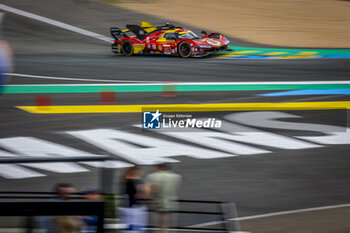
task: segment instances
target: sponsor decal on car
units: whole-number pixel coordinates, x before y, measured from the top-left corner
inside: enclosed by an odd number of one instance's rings
[[[219,47],[220,45],[221,47],[221,43],[218,41],[211,39],[206,39],[207,43],[211,44],[211,45]]]

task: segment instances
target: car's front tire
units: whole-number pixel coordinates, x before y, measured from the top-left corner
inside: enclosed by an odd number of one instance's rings
[[[127,40],[125,40],[125,42],[124,40],[120,46],[121,52],[121,53],[126,56],[131,56],[133,53],[133,46],[131,42]]]
[[[191,56],[192,54],[191,48],[190,44],[186,41],[184,41],[180,43],[178,47],[178,51],[179,55],[183,58],[187,58]]]

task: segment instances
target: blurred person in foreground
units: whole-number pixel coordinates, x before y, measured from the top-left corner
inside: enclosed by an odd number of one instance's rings
[[[74,233],[79,232],[83,224],[78,218],[69,216],[59,216],[55,218],[54,223],[55,221],[56,231],[58,233]]]
[[[2,95],[5,86],[8,82],[8,76],[9,75],[5,74],[11,72],[12,68],[12,52],[10,48],[10,47],[6,41],[1,41],[0,39],[0,95]]]
[[[146,207],[140,199],[144,199],[146,192],[144,183],[141,178],[143,172],[141,168],[136,166],[127,170],[127,171],[123,177],[122,185],[125,186],[123,190],[127,197],[127,208],[119,207],[119,212],[121,216],[121,220],[125,225],[125,230],[137,231],[141,232],[148,222],[148,215]]]
[[[41,228],[43,228],[45,233],[71,233],[75,232],[81,228],[82,223],[79,219],[75,217],[65,216],[60,216],[56,217],[52,216],[42,216],[36,218],[38,223]],[[63,201],[67,201],[72,199],[74,192],[75,194],[75,189],[73,185],[69,183],[60,183],[55,185],[54,191],[57,195],[56,197],[51,199],[51,201],[59,202]]]
[[[150,196],[153,200],[155,209],[157,212],[158,224],[161,228],[163,233],[166,233],[169,226],[172,221],[172,212],[178,209],[177,197],[178,193],[181,183],[182,179],[181,175],[174,173],[171,169],[169,164],[163,163],[156,166],[153,172],[146,177],[146,183],[148,186],[148,192]]]
[[[59,233],[73,233],[77,232],[82,228],[83,224],[79,217],[71,216],[58,216],[53,219],[54,224],[56,232]],[[73,198],[73,195],[76,191],[73,185],[69,183],[61,183],[56,185],[56,191],[58,195],[58,197],[57,201],[67,201]]]
[[[96,233],[97,231],[97,227],[99,219],[98,216],[85,216],[81,219],[83,219],[85,225],[81,231],[83,233]],[[92,189],[87,189],[84,193],[84,199],[91,201],[102,201],[103,199],[102,193],[99,189],[95,188],[90,188]]]
[[[0,29],[0,97],[4,91],[4,87],[8,82],[8,75],[5,73],[11,73],[12,71],[13,58],[13,54],[11,49],[9,45],[6,41],[1,39],[2,35],[1,28]],[[2,26],[2,22],[5,15],[6,14],[4,14],[0,12],[0,27]]]
[[[76,191],[73,185],[69,183],[60,183],[55,186],[55,191],[57,194],[57,198],[55,200],[59,201],[60,200],[67,200],[72,199],[72,196],[75,192]]]
[[[137,166],[136,166],[129,169],[128,170],[123,178],[124,178],[124,182],[123,183],[125,186],[125,194],[127,195],[128,199],[128,207],[133,207],[136,203],[137,205],[137,199],[144,198],[145,198],[145,187],[144,183],[141,178],[143,172],[141,168]]]

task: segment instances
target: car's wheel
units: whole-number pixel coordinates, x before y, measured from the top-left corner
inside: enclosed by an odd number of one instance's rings
[[[127,56],[131,56],[133,53],[133,46],[131,42],[127,40],[123,42],[122,43],[120,47],[122,55],[123,54]]]
[[[190,57],[192,53],[190,44],[186,41],[184,41],[180,43],[178,48],[178,52],[181,57],[186,58]]]

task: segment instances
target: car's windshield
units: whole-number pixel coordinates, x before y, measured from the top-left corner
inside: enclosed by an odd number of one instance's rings
[[[191,32],[185,32],[187,33],[179,34],[179,39],[188,39],[192,40],[195,39],[199,39],[199,38],[195,33]]]

